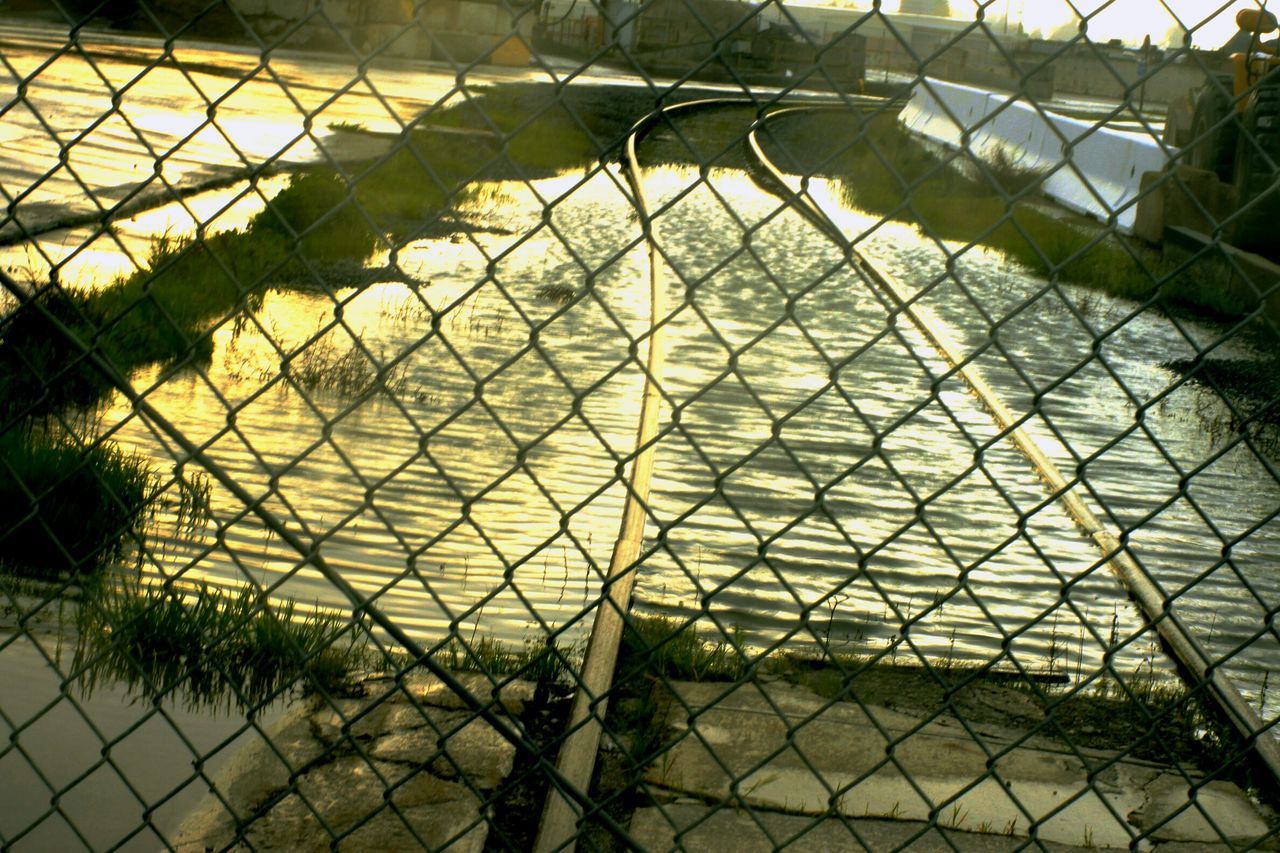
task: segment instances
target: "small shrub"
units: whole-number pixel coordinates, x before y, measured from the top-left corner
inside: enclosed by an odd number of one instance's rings
[[[109,561],[122,557],[142,532],[160,480],[149,462],[106,441],[87,447],[61,432],[10,432],[0,435],[0,567],[24,577],[51,579],[61,575],[93,572]]]
[[[629,678],[644,672],[667,677],[697,681],[730,681],[742,678],[748,665],[736,636],[709,642],[698,636],[696,624],[660,617],[633,614],[624,631],[619,672],[629,672]],[[619,681],[627,680],[620,675]]]
[[[992,149],[984,160],[982,168],[975,168],[978,182],[992,184],[1003,194],[1011,197],[1040,187],[1047,176],[1049,170],[1044,168],[1033,168],[1021,164],[1008,147],[999,144]]]

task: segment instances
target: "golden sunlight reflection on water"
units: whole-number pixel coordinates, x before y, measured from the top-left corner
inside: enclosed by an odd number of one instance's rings
[[[194,237],[201,222],[207,235],[243,228],[264,207],[266,202],[288,184],[288,175],[261,178],[253,189],[245,184],[205,192],[115,221],[108,230],[100,232],[95,228],[60,229],[44,234],[32,242],[0,248],[0,267],[21,280],[46,281],[56,267],[59,280],[68,286],[80,288],[102,287],[145,266],[152,247],[159,236],[177,239]]]
[[[930,659],[982,661],[1004,653],[1033,670],[1053,666],[1085,674],[1101,666],[1111,624],[1127,643],[1114,660],[1127,673],[1155,653],[1115,581],[1016,452],[999,440],[989,417],[909,324],[896,320],[830,247],[741,173],[712,170],[702,185],[692,169],[650,171],[671,310],[664,416],[637,604],[644,610],[698,617],[706,631],[741,629],[752,644],[820,642],[854,652],[905,642]],[[649,306],[640,232],[622,184],[607,173],[491,187],[472,195],[471,215],[498,232],[418,241],[395,253],[401,278],[324,295],[271,292],[251,320],[218,328],[212,366],[157,384],[148,398],[387,614],[423,638],[440,639],[452,630],[521,641],[536,630],[573,624],[565,639],[582,636],[581,610],[596,591],[620,517],[622,473],[634,436]],[[1063,305],[1071,292],[1049,290],[989,252],[971,252],[953,263],[899,225],[885,226],[863,248],[902,280],[913,282],[1010,405],[1035,412],[1028,425],[1066,471],[1078,468],[1070,449],[1097,451],[1082,474],[1131,534],[1138,556],[1172,587],[1213,565],[1214,540],[1191,505],[1160,502],[1175,482],[1148,434],[1181,459],[1198,459],[1211,449],[1188,415],[1195,403],[1181,392],[1144,416],[1146,433],[1134,433],[1132,394],[1156,394],[1169,383],[1157,364],[1191,350],[1194,330],[1142,314],[1103,341],[1105,365],[1090,362],[1094,331]],[[166,538],[147,571],[233,585],[251,579],[302,602],[347,609],[330,586],[215,488],[217,527],[196,543]],[[1229,649],[1258,618],[1221,571],[1178,603],[1191,623],[1214,625],[1211,640]],[[1277,500],[1274,480],[1241,495],[1225,462],[1197,474],[1191,494],[1223,515],[1221,529],[1241,529]],[[1280,599],[1265,556],[1277,537],[1272,523],[1235,548],[1235,567]],[[103,423],[125,422],[118,436],[162,460],[171,457],[161,441],[118,405]],[[352,387],[310,388],[306,375],[331,375],[348,355]],[[1258,643],[1235,664],[1259,680],[1267,649]],[[875,220],[849,211],[848,230]]]

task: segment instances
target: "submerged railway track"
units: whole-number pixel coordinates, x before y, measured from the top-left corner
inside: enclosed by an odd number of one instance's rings
[[[1124,539],[1101,521],[1078,492],[1079,478],[1067,478],[1024,426],[1036,412],[1016,413],[1006,404],[973,363],[978,353],[965,356],[944,323],[894,277],[875,266],[856,246],[808,191],[807,182],[790,178],[770,157],[761,139],[771,122],[831,110],[878,112],[891,108],[885,99],[860,97],[835,103],[777,106],[767,110],[750,98],[712,98],[670,105],[652,111],[633,126],[624,145],[623,168],[647,247],[650,311],[643,395],[620,529],[599,598],[565,733],[539,829],[536,849],[541,853],[573,849],[595,766],[624,626],[638,572],[656,444],[660,440],[659,419],[666,354],[663,329],[669,319],[661,278],[662,254],[654,234],[655,213],[646,190],[639,148],[648,135],[696,112],[757,106],[761,111],[742,136],[749,172],[759,186],[799,213],[841,250],[847,262],[892,316],[905,316],[950,368],[950,374],[964,381],[1000,430],[996,441],[1007,440],[1024,456],[1050,495],[1099,551],[1099,564],[1107,565],[1158,634],[1191,688],[1204,684],[1216,705],[1271,776],[1280,783],[1280,746],[1267,725],[1191,634],[1145,569],[1130,553]]]

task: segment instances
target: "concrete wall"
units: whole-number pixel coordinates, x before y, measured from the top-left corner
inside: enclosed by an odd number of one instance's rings
[[[1162,148],[1148,137],[1128,134],[1036,109],[1026,102],[1004,95],[929,78],[917,86],[899,118],[909,130],[950,148],[966,148],[981,157],[997,146],[1005,148],[1021,165],[1034,169],[1049,169],[1067,163],[1044,182],[1044,192],[1065,206],[1105,221],[1113,217],[1121,229],[1132,232],[1136,217],[1136,204],[1144,172],[1162,170],[1168,159]]]
[[[1052,60],[1057,92],[1111,100],[1124,100],[1126,88],[1136,86],[1139,77],[1137,56],[1129,55],[1104,59],[1088,55],[1069,55]],[[1145,99],[1147,103],[1167,104],[1205,83],[1206,74],[1198,62],[1183,60],[1164,64],[1156,63],[1152,65],[1145,87]],[[1208,68],[1213,69],[1219,64],[1217,57],[1208,54],[1204,59]],[[1131,98],[1136,102],[1139,98],[1139,91],[1134,87]]]
[[[529,56],[519,37],[530,40],[534,14],[513,14],[511,9],[519,9],[518,4],[504,5],[494,0],[435,0],[415,4],[414,0],[231,0],[237,10],[267,38],[285,37],[287,46],[342,49],[345,38],[361,51],[386,56],[466,62],[481,60],[505,64],[526,65]]]

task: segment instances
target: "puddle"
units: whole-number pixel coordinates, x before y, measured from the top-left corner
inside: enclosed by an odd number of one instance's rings
[[[1006,653],[1024,667],[1086,676],[1103,664],[1101,647],[1137,635],[1142,625],[1091,545],[1046,496],[1028,464],[996,436],[992,421],[915,330],[890,312],[816,232],[737,172],[713,170],[707,183],[683,195],[698,173],[666,167],[651,174],[664,250],[670,306],[666,422],[671,425],[658,448],[646,558],[635,596],[645,611],[697,615],[760,646],[785,640],[863,652],[899,642],[898,654],[961,663]],[[328,563],[407,630],[428,642],[472,632],[518,642],[552,628],[572,643],[587,629],[577,616],[597,592],[620,516],[619,472],[632,448],[642,372],[628,352],[647,326],[647,282],[638,226],[616,174],[501,185],[482,195],[488,218],[517,234],[423,240],[398,251],[395,262],[416,286],[390,281],[329,296],[272,292],[252,320],[218,329],[212,366],[156,383],[156,370],[135,378],[152,402],[293,530],[319,543]],[[1039,406],[1028,427],[1068,473],[1077,469],[1130,536],[1136,555],[1171,595],[1204,576],[1177,604],[1202,643],[1221,655],[1245,645],[1228,666],[1256,701],[1275,643],[1253,636],[1280,590],[1269,556],[1280,550],[1274,513],[1280,486],[1246,450],[1200,465],[1215,452],[1195,418],[1197,392],[1184,387],[1155,407],[1146,404],[1172,380],[1157,364],[1190,355],[1213,331],[1144,314],[1113,330],[1129,307],[1024,275],[991,253],[969,251],[946,278],[945,257],[901,225],[884,225],[864,244],[867,254],[913,287],[933,286],[924,296],[1013,409]],[[250,579],[305,603],[349,609],[331,586],[215,487],[216,526],[201,543],[160,536],[146,560],[146,572],[236,586]],[[277,378],[283,360],[299,367],[314,337],[377,360],[394,391],[353,396],[299,387]],[[119,404],[103,416],[119,439],[171,466],[167,443]],[[1116,670],[1127,675],[1161,657],[1145,635],[1116,654]],[[137,226],[137,239],[170,221],[159,213]],[[875,221],[849,211],[845,229],[858,232]]]
[[[74,686],[62,683],[73,652],[64,649],[60,659],[55,640],[46,636],[16,637],[4,633],[0,640],[0,684],[7,685],[0,714],[0,739],[15,746],[0,755],[0,838],[15,849],[41,850],[102,849],[149,851],[167,846],[184,818],[209,788],[199,773],[215,774],[237,749],[258,737],[242,715],[229,716],[189,710],[166,701],[158,706],[107,688],[86,697]],[[255,719],[266,726],[280,711],[273,708]],[[50,806],[56,793],[57,807]]]

